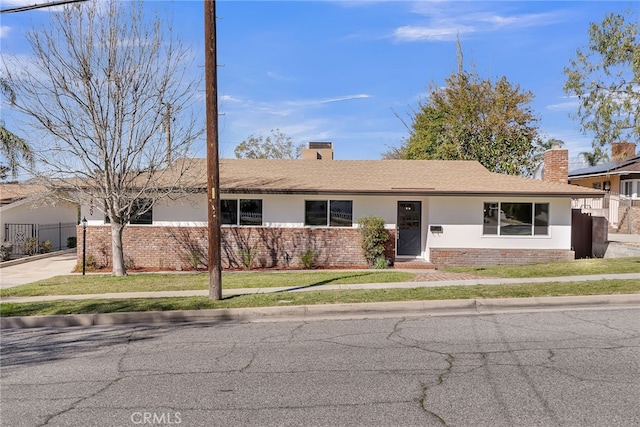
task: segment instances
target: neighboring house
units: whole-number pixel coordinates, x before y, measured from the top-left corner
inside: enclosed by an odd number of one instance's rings
[[[386,256],[392,261],[420,259],[438,266],[457,265],[516,264],[573,259],[571,223],[572,219],[571,201],[573,197],[602,197],[602,191],[566,184],[567,150],[549,150],[551,160],[562,151],[560,172],[547,172],[548,182],[493,173],[474,161],[370,160],[335,160],[326,150],[307,149],[302,160],[220,160],[220,188],[222,232],[222,260],[224,268],[241,268],[245,263],[257,267],[282,268],[300,266],[302,254],[310,250],[316,266],[333,267],[366,266],[359,242],[358,219],[368,215],[383,217],[390,239]],[[194,185],[194,193],[184,198],[164,201],[154,206],[150,214],[124,229],[123,242],[126,261],[138,267],[184,269],[200,266],[206,256],[207,234],[206,159],[199,159],[200,185]],[[81,215],[87,219],[87,253],[100,263],[109,266],[111,253],[110,227],[97,207],[82,206]],[[549,159],[548,166],[557,164]],[[566,183],[549,182],[555,179]]]
[[[79,205],[56,201],[49,191],[42,185],[18,183],[11,183],[7,184],[0,184],[0,230],[3,242],[7,241],[13,244],[13,256],[21,256],[24,252],[24,242],[31,237],[37,239],[38,244],[47,241],[51,241],[51,250],[67,249],[68,243],[68,238],[76,236],[77,230]]]
[[[636,147],[634,143],[613,143],[611,161],[594,166],[580,169],[569,172],[568,179],[570,184],[604,190],[607,194],[604,199],[591,200],[587,198],[574,200],[574,207],[581,208],[595,215],[601,215],[607,217],[614,231],[640,234],[640,156],[635,151]]]

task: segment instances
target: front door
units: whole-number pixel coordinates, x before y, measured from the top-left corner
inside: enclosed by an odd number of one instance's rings
[[[397,256],[416,256],[420,255],[421,243],[421,202],[417,201],[399,201],[397,215]]]

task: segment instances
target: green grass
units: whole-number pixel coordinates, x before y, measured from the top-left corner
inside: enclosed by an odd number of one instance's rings
[[[541,297],[546,296],[640,293],[640,283],[636,280],[621,280],[617,279],[582,282],[558,282],[510,285],[452,286],[428,288],[327,291],[290,292],[281,292],[269,294],[256,294],[227,297],[220,301],[213,301],[205,297],[91,300],[39,302],[31,303],[0,303],[0,316],[22,316],[130,312],[149,311],[188,310],[280,306],[397,301],[485,298]]]
[[[584,259],[569,261],[527,265],[507,266],[467,267],[453,267],[444,269],[444,271],[470,273],[483,276],[509,278],[552,277],[579,275],[605,274],[626,273],[640,273],[640,258],[634,258],[598,259]]]
[[[59,276],[33,283],[0,290],[0,297],[60,295],[98,294],[107,293],[169,291],[194,290],[204,290],[209,288],[209,273],[186,273],[184,274],[134,274],[122,277],[107,275],[90,274],[85,276],[77,275]],[[285,287],[309,287],[330,284],[384,283],[410,281],[416,276],[412,273],[392,271],[365,270],[357,271],[281,272],[264,273],[258,272],[239,272],[223,273],[222,280],[223,289]]]

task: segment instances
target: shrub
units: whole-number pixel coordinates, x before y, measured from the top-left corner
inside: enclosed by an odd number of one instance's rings
[[[46,240],[46,241],[41,242],[39,246],[40,252],[41,253],[43,254],[51,252],[52,247],[52,243],[50,240]]]
[[[38,253],[38,239],[34,237],[29,237],[24,241],[23,246],[23,251],[25,255],[30,256],[35,254]]]
[[[192,269],[197,270],[201,262],[200,251],[195,249],[192,249],[189,254],[188,256],[188,260],[189,264]]]
[[[358,221],[360,233],[360,242],[364,257],[370,267],[374,265],[375,260],[380,257],[384,258],[385,244],[390,237],[384,227],[384,219],[371,215],[362,217]]]
[[[133,258],[131,256],[125,255],[124,254],[124,259],[125,269],[130,270],[132,270],[136,268],[135,262]]]
[[[250,270],[253,266],[254,261],[257,254],[254,248],[248,247],[247,248],[243,248],[238,251],[239,256],[244,269],[248,269]]]
[[[4,241],[0,246],[0,262],[9,260],[12,252],[13,250],[13,245],[12,243],[8,241]]]
[[[73,236],[67,238],[67,248],[71,249],[77,247],[77,237]]]
[[[310,249],[309,249],[299,258],[301,259],[301,263],[304,269],[311,269],[313,268],[314,260],[314,252]]]
[[[92,255],[88,255],[85,259],[85,270],[90,271],[96,270],[100,268],[96,260]],[[82,271],[82,262],[81,262],[77,265],[75,270],[79,272]]]
[[[373,264],[373,268],[376,269],[385,269],[389,267],[389,261],[384,257],[377,257],[374,262]]]

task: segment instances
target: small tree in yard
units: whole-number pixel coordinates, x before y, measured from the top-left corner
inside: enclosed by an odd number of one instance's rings
[[[385,245],[389,237],[385,227],[384,219],[371,215],[362,217],[358,221],[360,236],[360,241],[364,256],[369,266],[373,266],[376,260],[381,257],[384,257]]]
[[[5,56],[5,70],[8,82],[16,93],[16,107],[34,131],[33,156],[38,169],[32,173],[49,187],[66,189],[64,196],[67,200],[87,204],[103,212],[110,221],[113,275],[127,274],[121,236],[127,223],[149,211],[159,199],[186,194],[192,182],[187,181],[188,175],[194,180],[201,178],[189,170],[192,162],[188,161],[191,143],[202,133],[202,125],[197,125],[191,107],[195,103],[200,77],[190,78],[191,52],[174,39],[169,25],[157,16],[149,17],[141,1],[94,1],[66,5],[60,12],[52,12],[50,22],[46,27],[32,30],[26,38],[33,52],[28,64]]]

